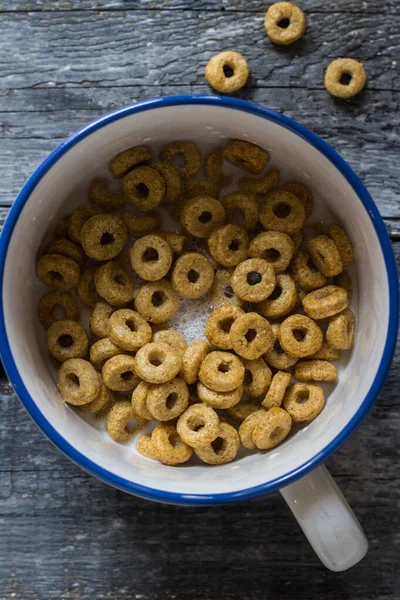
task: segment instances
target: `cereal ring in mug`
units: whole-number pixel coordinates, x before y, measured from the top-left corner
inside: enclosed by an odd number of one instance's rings
[[[260,408],[253,412],[246,417],[242,422],[240,426],[238,431],[240,440],[244,447],[248,449],[256,449],[256,446],[253,440],[253,434],[256,424],[263,420],[267,412],[262,408]]]
[[[90,316],[89,321],[89,327],[94,336],[100,338],[104,338],[108,336],[108,321],[114,309],[111,305],[104,301],[99,301],[101,302],[96,303]]]
[[[245,229],[233,224],[227,224],[216,228],[211,233],[208,239],[208,247],[212,258],[224,267],[234,267],[247,258],[249,242],[248,235]]]
[[[114,391],[125,392],[133,390],[138,384],[140,380],[135,371],[135,361],[134,357],[124,354],[119,354],[108,359],[102,368],[102,375],[104,383],[108,388]]]
[[[225,210],[221,202],[209,196],[203,195],[188,200],[183,206],[180,217],[180,221],[183,226],[189,233],[195,237],[204,238],[208,238],[212,231],[216,228],[224,224],[225,220]]]
[[[155,384],[165,383],[175,378],[179,373],[182,363],[182,358],[179,352],[168,344],[160,342],[155,343],[149,343],[139,349],[135,357],[135,368],[137,375],[147,382]]]
[[[306,219],[312,213],[313,207],[313,200],[311,192],[303,183],[297,182],[290,182],[285,184],[281,188],[281,190],[289,191],[295,195],[300,199],[304,206],[306,215]]]
[[[351,265],[354,261],[354,250],[350,240],[343,228],[339,225],[335,224],[337,225],[332,225],[328,228],[327,233],[329,236],[335,243],[339,251],[341,258],[343,266],[347,266]]]
[[[135,147],[129,148],[117,154],[110,162],[110,170],[115,178],[120,178],[137,166],[144,163],[150,163],[153,159],[153,152],[149,146],[137,146]]]
[[[50,242],[47,246],[44,254],[53,254],[65,256],[73,260],[81,267],[83,264],[86,257],[84,252],[82,248],[76,243],[70,240],[66,239],[58,239]]]
[[[271,449],[282,443],[290,432],[292,425],[292,420],[289,414],[281,408],[277,407],[273,407],[269,410],[268,410],[263,418],[257,421],[253,431],[252,438],[257,448],[265,450]]]
[[[173,204],[178,201],[181,195],[182,187],[182,181],[177,169],[173,165],[168,162],[164,161],[159,161],[151,165],[153,169],[157,170],[159,174],[163,177],[165,182],[166,188],[165,194],[163,200],[163,204]]]
[[[354,340],[355,330],[355,318],[353,312],[349,309],[347,309],[342,312],[333,316],[330,320],[326,333],[326,338],[327,342],[332,349],[339,350],[348,350],[352,348]]]
[[[292,239],[285,233],[277,231],[267,231],[259,234],[251,240],[249,247],[249,256],[253,258],[261,258],[267,261],[274,269],[276,273],[280,273],[286,270],[294,255],[295,247]]]
[[[230,330],[230,337],[233,349],[238,355],[248,360],[254,360],[261,357],[273,344],[274,339],[271,326],[269,322],[257,313],[251,312],[238,317],[234,322]]]
[[[311,292],[304,297],[302,302],[305,313],[313,319],[323,319],[334,315],[341,312],[347,308],[349,300],[347,291],[337,286],[329,285]]]
[[[198,298],[207,293],[213,283],[214,275],[214,270],[209,260],[203,255],[197,252],[188,252],[179,257],[174,264],[171,275],[171,283],[176,293],[185,298]]]
[[[176,426],[172,423],[161,423],[152,431],[151,439],[155,454],[160,462],[171,466],[187,462],[191,457],[193,453],[193,449],[183,442],[177,431]]]
[[[245,372],[243,388],[244,393],[245,393],[252,397],[259,397],[265,394],[270,386],[272,377],[272,373],[271,370],[262,358],[251,360],[244,359],[243,362],[245,368]]]
[[[79,282],[80,272],[79,265],[73,260],[65,256],[53,254],[46,254],[40,258],[36,266],[36,273],[39,278],[46,286],[58,289],[58,290],[67,291],[77,286]]]
[[[310,421],[320,414],[324,406],[324,393],[321,387],[317,384],[303,383],[295,383],[289,387],[285,396],[283,404],[284,409],[288,412],[294,422]]]
[[[71,239],[77,243],[81,244],[81,234],[82,228],[86,221],[92,217],[98,214],[104,213],[104,208],[96,205],[81,205],[74,210],[69,219],[68,228],[68,234]]]
[[[132,301],[134,294],[134,283],[129,276],[126,270],[116,261],[112,260],[98,267],[94,274],[95,285],[100,296],[113,306],[123,306]]]
[[[154,281],[162,279],[168,272],[171,266],[173,258],[173,254],[172,249],[166,240],[160,234],[149,234],[138,239],[134,244],[130,250],[130,258],[132,266],[136,273],[143,279],[147,281]]]
[[[278,190],[269,194],[261,208],[260,213],[260,220],[265,229],[282,232],[288,235],[293,235],[303,228],[305,220],[305,210],[301,201],[293,194],[287,191]]]
[[[194,450],[195,454],[205,463],[211,465],[220,465],[229,463],[233,461],[238,453],[240,442],[239,436],[235,428],[227,423],[222,422],[219,429],[218,436],[213,442],[201,447],[195,447]]]
[[[306,22],[304,12],[296,5],[290,2],[276,2],[270,6],[266,14],[264,23],[267,34],[274,44],[283,45],[288,45],[300,39],[304,34],[306,27]]]
[[[226,409],[238,404],[243,394],[243,385],[229,392],[217,392],[198,382],[197,385],[197,395],[199,399],[215,409]]]
[[[239,189],[249,193],[256,194],[267,194],[276,187],[279,183],[279,172],[275,167],[259,178],[242,177],[239,181]]]
[[[272,347],[264,354],[264,359],[269,366],[279,370],[283,370],[288,369],[298,362],[298,358],[290,356],[289,354],[284,351],[279,341],[279,333],[280,325],[276,323],[272,325],[272,330],[274,337],[274,343]]]
[[[96,177],[90,182],[88,193],[88,198],[89,202],[106,207],[111,210],[117,210],[125,204],[125,199],[122,193],[118,192],[114,192],[110,190],[109,182],[106,178]]]
[[[60,239],[65,239],[69,237],[68,230],[70,215],[65,215],[60,218],[55,227],[53,232],[53,236],[55,240]]]
[[[297,304],[298,300],[296,286],[292,278],[288,275],[284,273],[276,274],[276,285],[269,297],[259,304],[257,308],[264,317],[275,319],[285,316],[293,310]]]
[[[136,208],[144,212],[152,210],[162,202],[165,196],[166,190],[166,186],[164,178],[156,169],[146,166],[138,166],[124,176],[122,185],[124,194],[128,201]]]
[[[68,403],[74,405],[82,405],[93,401],[99,394],[101,387],[101,378],[93,366],[86,360],[79,358],[75,358],[64,361],[58,372],[57,381],[57,386],[63,400]]]
[[[210,86],[219,92],[224,93],[231,93],[239,90],[245,85],[249,74],[249,70],[247,62],[243,55],[237,52],[231,51],[225,51],[214,56],[210,59],[205,68],[205,76]]]
[[[274,290],[276,283],[276,278],[274,269],[268,262],[261,258],[251,258],[240,263],[235,269],[231,279],[231,283],[234,293],[242,300],[248,302],[260,302],[268,297]]]
[[[154,447],[154,445],[151,439],[151,434],[142,434],[139,438],[136,447],[139,453],[143,456],[150,459],[154,460],[158,460],[158,457]]]
[[[144,381],[140,381],[136,388],[132,391],[131,402],[134,413],[140,417],[147,420],[152,420],[153,416],[148,409],[146,404],[147,398],[148,393],[150,388],[150,383]]]
[[[310,381],[308,380],[327,382],[336,382],[338,377],[337,368],[329,362],[324,360],[309,360],[305,361],[301,361],[297,363],[294,372],[295,378],[301,381]]]
[[[154,282],[149,282],[141,286],[137,291],[134,304],[137,311],[150,323],[163,323],[169,320],[178,312],[179,306],[179,297],[173,289],[169,281],[164,279]]]
[[[175,157],[181,157],[184,163],[183,166],[175,166],[181,177],[189,178],[194,177],[201,167],[201,155],[199,150],[193,142],[189,141],[176,141],[168,144],[164,147],[160,154],[161,159],[171,164]]]
[[[47,347],[50,353],[57,361],[62,362],[72,358],[83,358],[87,353],[89,347],[89,343],[86,331],[82,324],[73,320],[65,319],[56,321],[47,329],[46,338]]]
[[[269,161],[269,153],[264,149],[254,144],[244,140],[232,139],[228,143],[223,152],[225,157],[230,163],[251,173],[257,175],[261,174]]]
[[[261,404],[265,409],[269,409],[273,407],[280,407],[283,401],[287,388],[291,381],[291,374],[283,371],[278,371],[272,378],[271,384]]]
[[[319,272],[310,255],[306,250],[300,250],[294,257],[291,269],[292,276],[298,285],[305,291],[311,291],[323,287],[326,283],[326,278],[323,274]]]
[[[299,358],[303,358],[315,353],[321,348],[323,340],[323,334],[319,326],[310,318],[304,315],[295,314],[289,317],[282,322],[279,329],[279,340],[281,345],[285,352],[294,357]]]
[[[321,235],[308,241],[307,247],[313,262],[320,272],[327,277],[332,277],[338,275],[343,269],[343,265],[338,247],[332,239],[324,235]]]
[[[215,272],[213,283],[209,291],[209,295],[212,306],[216,308],[226,303],[232,304],[239,307],[243,305],[243,301],[236,296],[231,285],[232,270],[224,269],[219,269]]]
[[[334,285],[343,288],[347,291],[348,295],[350,295],[352,290],[352,283],[351,278],[348,272],[344,271],[338,275],[334,278]]]
[[[205,172],[208,179],[214,183],[222,187],[230,182],[231,178],[223,174],[222,170],[223,154],[223,150],[220,146],[212,150],[206,155],[205,160]]]
[[[129,212],[125,212],[121,214],[122,219],[126,226],[130,234],[131,234],[135,237],[140,237],[146,235],[155,231],[160,227],[161,223],[160,217],[155,213],[149,210],[148,214],[137,216],[139,215]]]
[[[162,232],[161,235],[167,242],[170,246],[172,250],[174,255],[180,256],[183,253],[185,245],[187,241],[187,237],[184,235],[180,235],[174,232]]]
[[[39,319],[45,329],[47,329],[55,322],[61,319],[66,319],[76,321],[79,319],[79,307],[74,297],[69,292],[61,291],[51,291],[44,295],[40,300],[38,307],[38,313]],[[61,316],[56,316],[58,312]]]
[[[156,385],[151,385],[148,391],[146,405],[152,416],[160,421],[169,421],[175,419],[184,412],[188,405],[189,401],[189,390],[184,380],[179,377],[175,377],[174,379],[165,383]]]
[[[254,412],[258,411],[261,407],[259,398],[255,398],[245,395],[244,395],[238,404],[226,410],[227,415],[233,420],[237,423],[243,422],[248,416]]]
[[[202,340],[194,340],[188,345],[183,354],[182,359],[182,365],[180,375],[188,385],[193,384],[197,381],[199,370],[202,362],[206,356],[210,351],[210,347],[208,343]]]
[[[225,350],[229,350],[232,348],[232,344],[230,336],[230,330],[235,320],[245,312],[242,309],[232,304],[224,304],[215,310],[209,315],[204,332],[210,344]]]
[[[244,377],[244,365],[238,357],[229,352],[213,351],[207,355],[200,366],[199,375],[199,380],[206,386],[218,392],[226,392],[231,391],[237,388],[243,383]]]
[[[96,369],[96,370],[101,371],[106,361],[111,358],[118,355],[125,354],[126,352],[115,344],[107,337],[106,337],[99,340],[92,345],[90,349],[90,361]]]
[[[184,338],[181,334],[176,331],[172,330],[160,330],[153,334],[153,342],[162,342],[168,344],[176,350],[183,356],[187,348],[187,344]]]
[[[130,309],[118,309],[110,316],[108,330],[111,341],[119,347],[129,351],[135,351],[149,342],[152,337],[152,330],[148,322],[137,312]]]
[[[250,232],[256,225],[258,221],[259,210],[259,206],[255,198],[252,194],[241,192],[234,192],[227,195],[221,200],[226,212],[226,218],[228,222],[239,226]]]
[[[318,360],[322,360],[335,361],[340,359],[341,355],[339,351],[335,349],[330,347],[328,343],[324,342],[322,345],[320,350],[307,358]]]
[[[191,447],[199,448],[197,447],[205,446],[211,442],[217,437],[220,425],[218,414],[209,406],[202,404],[194,404],[187,409],[179,418],[177,424],[177,430],[182,440]]]
[[[360,62],[350,58],[338,58],[330,63],[325,73],[324,81],[326,89],[333,96],[343,99],[347,99],[356,95],[362,91],[366,82],[366,72],[364,67]]]
[[[294,244],[295,249],[296,253],[302,244],[303,240],[303,233],[300,229],[300,231],[292,235],[291,238]]]
[[[206,180],[196,179],[187,180],[184,187],[184,198],[188,199],[203,195],[210,196],[214,198],[218,198],[219,192],[218,186],[214,182]]]
[[[101,301],[102,299],[96,289],[94,277],[96,272],[96,267],[90,267],[82,272],[80,277],[79,282],[76,288],[76,292],[80,302],[85,306],[90,308],[94,308],[95,304]]]
[[[112,395],[112,391],[107,388],[101,380],[101,385],[99,394],[95,399],[90,402],[86,404],[77,406],[77,409],[81,412],[86,414],[90,414],[95,413],[100,410],[104,407],[111,401]]]
[[[87,255],[91,258],[98,261],[105,261],[114,258],[121,252],[124,247],[128,237],[128,231],[122,219],[115,215],[109,214],[98,214],[87,220],[83,226],[81,232],[81,239],[82,245]]]
[[[127,441],[144,426],[144,420],[136,416],[133,412],[130,401],[122,400],[115,403],[108,414],[106,422],[106,427],[107,431],[112,438],[113,439],[118,442],[123,442]],[[135,420],[136,422],[134,426],[128,426],[129,422]]]

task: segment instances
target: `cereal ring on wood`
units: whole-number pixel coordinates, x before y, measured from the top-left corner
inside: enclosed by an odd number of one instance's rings
[[[249,193],[256,194],[266,194],[278,186],[279,182],[279,171],[274,167],[265,174],[259,178],[242,177],[239,181],[239,189]]]
[[[323,360],[334,361],[339,360],[341,356],[339,351],[330,347],[325,341],[319,351],[313,354],[309,357],[310,359]]]
[[[210,59],[205,68],[205,76],[210,86],[221,93],[231,93],[239,90],[245,85],[249,74],[249,70],[247,62],[243,55],[237,52],[231,51],[225,51],[214,56]]]
[[[289,317],[282,322],[279,329],[279,340],[282,347],[288,354],[297,358],[307,357],[316,352],[321,348],[323,340],[323,333],[317,324],[310,318],[304,315],[300,315],[296,314]]]
[[[164,279],[155,282],[150,282],[143,285],[138,289],[135,299],[135,308],[149,323],[163,323],[169,320],[178,312],[179,304],[179,298],[168,280]]]
[[[286,191],[279,190],[269,194],[261,208],[260,213],[260,220],[265,229],[276,231],[280,231],[288,235],[292,235],[299,231],[303,227],[305,220],[305,210],[301,201],[293,193]]]
[[[187,231],[195,237],[204,238],[208,238],[212,231],[216,228],[224,224],[225,220],[225,210],[221,202],[209,196],[202,195],[188,200],[183,207],[180,216],[180,222]]]
[[[158,384],[165,383],[177,376],[180,370],[182,362],[182,358],[179,352],[166,343],[159,342],[157,343],[149,343],[139,349],[135,357],[135,368],[137,375],[149,383]]]
[[[202,340],[195,340],[189,344],[185,350],[182,357],[182,365],[180,373],[184,380],[188,384],[193,384],[196,382],[201,364],[205,357],[210,351],[210,347],[208,343]]]
[[[219,428],[218,437],[206,446],[196,447],[194,449],[195,454],[205,463],[211,465],[219,465],[226,464],[233,461],[238,453],[240,442],[239,436],[235,428],[227,423],[222,422]]]
[[[91,258],[98,261],[105,261],[116,257],[123,249],[128,238],[128,231],[123,221],[118,216],[110,214],[98,214],[87,220],[83,226],[81,232],[81,243],[87,255]]]
[[[69,219],[68,230],[68,234],[71,239],[76,242],[81,244],[81,234],[82,228],[86,221],[92,217],[98,214],[104,213],[104,208],[96,205],[82,205],[74,210]]]
[[[111,341],[119,347],[129,351],[135,351],[150,341],[152,337],[152,329],[148,323],[139,313],[129,309],[118,309],[110,316],[108,330]]]
[[[284,233],[277,231],[267,231],[259,234],[250,242],[249,249],[249,257],[255,257],[262,258],[268,262],[274,269],[276,273],[280,273],[286,270],[290,262],[294,255],[295,247],[291,237]]]
[[[244,395],[238,404],[226,410],[227,415],[233,420],[238,423],[242,422],[251,414],[255,412],[261,408],[260,399]]]
[[[209,291],[210,300],[213,307],[217,307],[225,303],[229,303],[239,307],[243,305],[243,301],[236,296],[231,285],[232,270],[218,269],[215,274],[213,283]]]
[[[323,274],[319,272],[317,268],[314,264],[310,255],[306,250],[300,250],[295,256],[291,268],[292,276],[299,286],[306,291],[311,291],[323,287],[326,283],[326,278]]]
[[[260,302],[269,296],[274,290],[276,283],[276,278],[274,269],[268,262],[261,258],[251,258],[240,263],[235,269],[231,279],[231,283],[234,293],[241,299],[248,302]]]
[[[321,235],[310,240],[307,245],[309,251],[313,262],[321,273],[327,277],[332,277],[338,275],[343,270],[343,266],[339,250],[334,241],[325,235]]]
[[[177,431],[176,426],[172,423],[160,423],[152,432],[151,440],[156,455],[159,461],[170,466],[187,462],[191,457],[193,453],[193,449],[182,441]]]
[[[104,301],[96,303],[92,312],[89,319],[89,327],[91,331],[96,337],[100,338],[104,338],[108,336],[108,321],[114,309],[111,305]]]
[[[106,361],[112,357],[126,353],[123,349],[114,344],[108,337],[106,337],[99,340],[92,345],[90,349],[90,361],[96,369],[96,370],[101,371]]]
[[[96,412],[100,410],[107,405],[110,401],[112,397],[112,391],[107,388],[101,380],[101,385],[99,394],[95,399],[88,403],[83,405],[77,406],[77,409],[81,412],[87,414],[91,414]]]
[[[187,180],[184,187],[184,198],[188,199],[204,195],[210,196],[214,198],[218,198],[219,192],[218,186],[214,182],[206,180],[196,179]]]
[[[61,319],[66,319],[76,321],[79,319],[79,310],[78,305],[74,297],[70,293],[62,291],[51,291],[44,295],[40,300],[38,307],[38,313],[39,319],[46,330],[55,322]],[[57,311],[61,315],[57,317]]]
[[[272,374],[270,369],[262,358],[259,358],[254,360],[243,360],[245,371],[243,391],[251,397],[259,397],[265,394],[271,383]]]
[[[276,319],[285,316],[294,309],[298,301],[296,286],[290,275],[282,273],[276,275],[276,285],[269,297],[259,304],[257,308],[264,317]]]
[[[122,400],[115,403],[108,414],[106,422],[106,427],[107,431],[112,438],[113,439],[118,442],[123,442],[127,441],[145,425],[145,421],[134,414],[130,401]],[[134,426],[128,426],[129,422],[135,420]]]
[[[329,285],[311,292],[304,297],[302,302],[304,310],[308,316],[314,319],[323,319],[334,315],[341,312],[347,308],[349,300],[347,291],[337,286]]]
[[[296,251],[299,249],[303,241],[303,233],[300,229],[300,231],[292,235],[291,238],[294,244],[295,250]]]
[[[171,277],[171,283],[175,291],[181,296],[187,298],[198,298],[207,293],[213,283],[214,275],[214,270],[209,260],[203,255],[197,252],[188,252],[179,257],[176,261],[172,270]]]
[[[288,412],[294,422],[308,421],[314,419],[322,410],[324,406],[324,393],[321,387],[317,384],[303,383],[297,383],[290,386],[285,396],[283,404],[284,409]]]
[[[180,175],[182,177],[189,178],[194,177],[201,167],[201,155],[199,150],[193,142],[189,141],[175,141],[166,145],[161,152],[160,156],[162,160],[171,163],[175,157],[180,157],[184,160],[184,165],[175,167]]]
[[[125,204],[125,199],[122,193],[110,191],[109,182],[106,178],[96,177],[91,181],[88,192],[88,198],[89,202],[109,208],[111,210],[117,210]]]
[[[81,405],[86,404],[92,401],[98,396],[101,386],[101,378],[92,365],[86,360],[79,358],[75,358],[64,361],[58,372],[57,381],[57,387],[64,401],[73,405]]]
[[[55,227],[53,231],[53,235],[54,239],[64,239],[68,238],[69,235],[68,230],[70,215],[65,215],[60,218]]]
[[[154,169],[158,171],[160,175],[164,178],[166,189],[165,194],[163,200],[163,204],[172,204],[178,201],[181,195],[182,187],[182,181],[177,169],[173,165],[168,162],[164,161],[159,161],[151,165]]]
[[[219,430],[220,422],[217,413],[211,407],[204,404],[194,404],[187,409],[179,418],[177,424],[177,431],[184,442],[190,446],[196,448],[207,445],[217,437]]]
[[[338,377],[337,368],[329,362],[324,360],[308,360],[306,361],[301,361],[297,363],[294,372],[295,378],[301,381],[307,381],[311,380],[315,381],[332,382],[336,382]]]
[[[347,99],[356,95],[362,91],[366,82],[366,72],[364,66],[359,62],[353,59],[347,58],[339,58],[330,63],[325,73],[324,83],[327,91],[334,96],[343,99]]]
[[[343,266],[347,266],[351,265],[354,261],[354,250],[349,238],[344,230],[341,226],[336,224],[329,227],[327,233],[329,236],[335,243],[339,251],[341,258]]]
[[[50,242],[47,246],[44,254],[53,254],[65,256],[73,260],[81,267],[85,259],[85,254],[81,247],[76,243],[70,240],[66,239],[58,239]]]
[[[214,390],[220,392],[226,392],[231,391],[237,388],[243,383],[245,370],[243,364],[239,358],[230,352],[214,351],[207,355],[201,364],[198,377],[201,383]]]
[[[82,324],[73,320],[65,319],[56,321],[47,329],[46,339],[47,347],[51,355],[60,362],[73,358],[83,358],[87,353],[89,347],[89,343],[86,331]]]
[[[114,177],[120,178],[137,166],[144,163],[150,163],[153,159],[153,152],[149,146],[137,146],[135,147],[129,148],[117,154],[110,162],[110,169]]]
[[[167,241],[171,248],[174,254],[179,256],[183,253],[185,244],[188,238],[184,235],[180,235],[174,232],[164,232],[166,233],[161,233],[162,237]]]
[[[222,171],[223,153],[223,148],[219,147],[215,148],[208,153],[205,158],[205,171],[207,178],[219,186],[223,186],[228,184],[232,179],[228,176],[224,175]]]
[[[245,312],[242,309],[232,304],[224,304],[215,310],[209,315],[204,332],[210,344],[222,349],[228,350],[232,348],[232,344],[230,336],[230,330],[235,320]]]
[[[253,434],[256,424],[260,422],[264,417],[266,413],[265,409],[260,408],[253,412],[246,417],[242,422],[240,426],[238,431],[241,442],[245,448],[250,449],[256,449],[256,446],[253,440]]]
[[[249,360],[254,360],[262,356],[273,344],[273,335],[271,326],[268,321],[257,313],[251,312],[238,317],[234,322],[230,330],[230,337],[233,349],[240,356]]]
[[[36,266],[36,272],[38,277],[46,286],[56,288],[64,291],[72,289],[78,285],[80,273],[79,266],[75,261],[65,256],[53,254],[46,254],[40,258]]]
[[[140,417],[147,420],[152,420],[153,416],[148,409],[146,403],[147,397],[150,387],[149,383],[144,381],[140,381],[136,388],[132,392],[131,402],[134,413]]]
[[[304,205],[306,216],[307,217],[312,213],[313,207],[313,200],[311,192],[303,183],[297,182],[290,182],[285,184],[281,188],[281,190],[288,191],[292,193],[298,197]]]
[[[247,258],[249,242],[248,235],[245,229],[233,224],[226,224],[213,230],[208,239],[208,248],[213,259],[225,267],[234,267]]]
[[[156,385],[151,385],[148,391],[146,402],[146,406],[153,417],[161,421],[169,421],[174,419],[183,413],[187,407],[189,402],[189,391],[185,382],[179,377],[175,377],[174,379],[165,383]]]
[[[330,347],[337,350],[348,350],[352,348],[354,340],[355,330],[355,318],[353,312],[349,309],[347,309],[342,312],[334,316],[330,320],[326,333],[326,340]]]
[[[274,44],[283,45],[288,45],[300,39],[304,34],[306,28],[306,24],[304,12],[296,5],[290,2],[276,2],[270,6],[266,14],[264,23],[267,34]]]
[[[166,186],[164,178],[156,169],[146,166],[138,166],[124,176],[122,185],[124,194],[128,201],[139,210],[146,211],[150,211],[161,203],[165,196],[166,190]]]
[[[279,370],[283,370],[288,369],[298,362],[298,358],[291,356],[284,351],[279,341],[279,332],[280,324],[273,324],[272,329],[274,337],[274,343],[272,347],[264,354],[264,359],[268,365],[274,368]]]
[[[181,334],[176,331],[172,330],[160,330],[153,334],[153,342],[162,342],[168,344],[176,350],[183,356],[187,348],[187,344],[184,338]]]
[[[140,380],[135,371],[135,358],[126,354],[119,354],[108,359],[102,367],[102,375],[104,383],[111,390],[123,392],[133,390],[138,384]]]
[[[172,249],[168,243],[161,235],[155,234],[150,234],[140,238],[135,242],[130,250],[130,258],[132,266],[136,273],[143,279],[149,281],[154,281],[162,279],[168,272],[171,266],[173,258],[173,254]]]
[[[122,213],[121,217],[127,228],[130,234],[136,237],[139,237],[153,232],[159,228],[161,224],[160,216],[150,210],[148,214],[139,216],[135,214],[130,212],[126,212]]]
[[[348,272],[344,271],[338,275],[334,278],[334,284],[345,289],[348,293],[348,295],[350,295],[352,290],[352,283],[351,278]]]
[[[283,371],[278,371],[272,378],[271,384],[267,392],[265,397],[262,402],[262,406],[267,409],[274,407],[280,407],[283,401],[287,388],[291,381],[291,374]]]
[[[136,448],[141,455],[147,458],[154,460],[158,460],[157,454],[154,447],[150,434],[142,434],[139,438],[137,443]]]
[[[217,392],[198,382],[197,385],[197,395],[199,399],[216,409],[226,409],[238,404],[243,394],[243,385],[229,392]]]
[[[273,448],[282,443],[289,433],[292,426],[292,420],[289,414],[281,408],[277,407],[273,407],[267,411],[263,418],[258,420],[253,431],[252,438],[257,448],[265,450]]]
[[[100,296],[113,306],[123,306],[130,302],[134,296],[134,283],[130,278],[126,270],[116,261],[112,260],[98,267],[94,274],[95,285]]]
[[[222,203],[225,209],[227,221],[243,228],[248,231],[251,231],[257,224],[259,212],[259,206],[254,196],[243,192],[234,192],[222,198]]]
[[[244,140],[232,139],[228,143],[223,152],[226,159],[236,166],[242,168],[251,173],[257,175],[263,172],[269,160],[269,153],[264,149],[254,144]]]

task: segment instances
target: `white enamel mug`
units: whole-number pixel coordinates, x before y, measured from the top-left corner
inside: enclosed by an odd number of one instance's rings
[[[254,497],[279,489],[295,515],[318,556],[329,569],[339,571],[349,568],[362,558],[367,550],[367,540],[350,508],[322,463],[343,443],[359,424],[371,406],[386,376],[394,350],[398,321],[398,282],[391,246],[382,220],[372,199],[354,172],[326,143],[299,124],[273,111],[244,101],[214,96],[180,96],[150,100],[120,109],[84,127],[59,146],[39,167],[26,184],[12,207],[0,239],[0,274],[2,285],[0,312],[0,339],[2,360],[15,391],[38,426],[64,453],[83,468],[105,482],[127,492],[153,500],[184,505],[225,503]],[[60,400],[56,387],[55,372],[50,366],[36,315],[37,300],[42,290],[35,274],[35,259],[44,235],[71,206],[81,196],[92,176],[102,170],[116,153],[133,145],[151,143],[161,144],[180,138],[224,144],[227,138],[247,139],[268,149],[278,165],[286,165],[292,179],[303,181],[346,228],[355,247],[355,257],[357,330],[355,344],[350,358],[320,415],[272,451],[255,453],[223,466],[170,467],[148,460],[137,453],[134,442],[126,445],[114,443],[102,429],[93,426]]]

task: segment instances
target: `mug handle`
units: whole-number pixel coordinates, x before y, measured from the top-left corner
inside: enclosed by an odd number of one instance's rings
[[[324,565],[332,571],[343,571],[352,567],[364,557],[368,549],[368,541],[357,519],[342,493],[324,465],[321,465],[313,471],[291,484],[281,489],[280,491],[314,550]]]

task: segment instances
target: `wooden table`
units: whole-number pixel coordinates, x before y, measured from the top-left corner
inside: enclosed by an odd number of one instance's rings
[[[399,193],[400,14],[398,0],[335,0],[305,0],[301,3],[308,17],[306,37],[291,47],[273,47],[264,33],[263,20],[267,3],[257,0],[0,0],[0,213],[2,221],[18,191],[34,168],[62,139],[83,124],[116,107],[151,96],[209,92],[203,73],[208,58],[221,50],[231,48],[242,52],[248,59],[252,74],[245,89],[236,95],[279,110],[308,126],[337,149],[363,179],[378,205],[392,237],[394,250],[400,258]],[[346,573],[331,574],[319,563],[279,494],[232,506],[186,509],[149,503],[107,487],[72,464],[45,439],[25,412],[3,374],[0,383],[0,598],[4,600],[114,599],[119,600],[199,600],[262,599],[387,600],[400,598],[400,411],[398,398],[400,357],[398,353],[375,407],[352,438],[327,463],[361,521],[371,544],[365,561]],[[358,97],[346,102],[332,99],[323,88],[323,71],[331,60],[342,55],[363,59],[368,75],[367,89]]]

